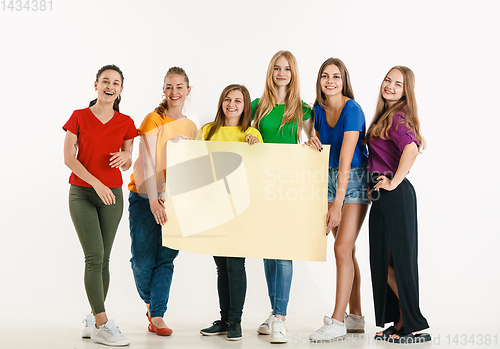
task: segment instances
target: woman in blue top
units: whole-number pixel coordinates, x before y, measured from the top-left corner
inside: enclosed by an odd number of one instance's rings
[[[359,104],[355,101],[348,72],[343,62],[336,58],[329,58],[324,62],[319,70],[316,87],[317,96],[314,106],[315,125],[316,135],[311,137],[309,144],[319,150],[322,149],[322,143],[331,145],[329,162],[328,207],[326,234],[332,231],[335,241],[334,249],[337,269],[336,301],[332,318],[325,316],[323,326],[309,337],[311,341],[320,341],[344,338],[347,332],[364,332],[364,318],[361,314],[360,293],[360,271],[355,255],[355,242],[367,212],[369,201],[367,197],[367,148],[362,142],[365,135],[365,116]],[[344,318],[347,306],[349,305],[350,314]]]

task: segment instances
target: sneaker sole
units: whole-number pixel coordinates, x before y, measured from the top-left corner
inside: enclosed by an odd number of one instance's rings
[[[115,347],[124,346],[128,346],[130,343],[130,341],[126,343],[116,343],[108,342],[105,340],[100,338],[96,339],[94,338],[90,338],[94,341],[100,344],[106,345],[109,346],[117,346]]]
[[[365,330],[363,329],[347,329],[347,333],[365,333]]]
[[[234,337],[232,338],[226,337],[226,340],[231,341],[238,341],[242,339],[242,335],[241,337]]]
[[[347,337],[347,333],[346,335],[338,336],[331,339],[324,339],[316,340],[309,338],[310,342],[319,343],[331,343],[337,341],[343,340]]]
[[[257,330],[258,333],[264,335],[270,335],[271,333],[271,331]]]
[[[271,337],[270,343],[277,344],[287,343],[287,337],[281,337],[275,338]]]
[[[200,331],[200,335],[201,334],[205,336],[209,336],[222,335],[227,335],[228,332],[227,331],[217,332],[212,333]]]

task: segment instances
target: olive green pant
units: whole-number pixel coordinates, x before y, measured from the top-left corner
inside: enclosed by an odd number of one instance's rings
[[[69,195],[69,205],[71,217],[77,233],[85,255],[85,270],[84,281],[88,299],[94,314],[98,314],[105,311],[104,303],[107,293],[109,285],[109,258],[116,233],[123,211],[123,199],[122,188],[110,188],[116,198],[116,203],[111,205],[105,205],[97,194],[93,188],[71,185]]]

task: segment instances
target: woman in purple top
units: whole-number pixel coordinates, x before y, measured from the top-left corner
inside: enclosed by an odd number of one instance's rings
[[[311,341],[330,341],[345,337],[347,332],[364,332],[365,322],[361,312],[360,279],[360,270],[355,255],[355,244],[370,203],[367,197],[368,179],[366,164],[368,155],[366,145],[362,144],[365,136],[365,116],[359,104],[355,101],[348,72],[343,62],[337,58],[329,58],[321,66],[318,73],[316,88],[317,96],[314,107],[314,126],[316,133],[310,139],[309,144],[317,149],[322,149],[322,144],[330,144],[328,209],[326,229],[327,235],[331,230],[335,240],[334,247],[337,271],[335,308],[331,317],[325,316],[323,326],[310,336]],[[348,305],[350,314],[344,317]]]
[[[376,321],[376,325],[382,327],[390,321],[394,325],[376,334],[375,339],[385,340],[401,343],[423,342],[431,339],[429,334],[417,332],[430,327],[419,309],[419,296],[417,254],[417,208],[415,190],[406,177],[423,145],[414,92],[415,77],[408,67],[396,66],[389,71],[382,83],[375,115],[366,135],[369,150],[368,167],[370,178],[370,196],[372,203],[369,219],[370,249],[370,262]]]

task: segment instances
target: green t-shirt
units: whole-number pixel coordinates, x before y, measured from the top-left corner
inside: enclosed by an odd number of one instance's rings
[[[281,129],[280,128],[284,112],[285,104],[275,104],[275,106],[270,113],[264,116],[260,122],[259,129],[265,143],[276,143],[297,144],[296,134],[297,130],[297,122],[295,119],[293,122],[285,123]],[[311,109],[307,104],[303,102],[303,121],[308,120],[311,116]],[[252,103],[252,117],[253,119],[260,98],[256,98]]]

